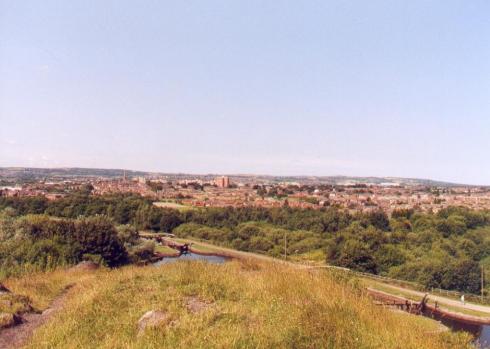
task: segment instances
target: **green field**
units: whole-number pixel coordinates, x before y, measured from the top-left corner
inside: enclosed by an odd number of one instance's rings
[[[175,209],[180,211],[193,210],[195,209],[195,207],[187,205],[183,205],[176,202],[155,202],[152,204],[158,207],[165,208]]]
[[[175,254],[179,252],[177,250],[170,247],[164,245],[156,244],[155,247],[155,252],[157,252],[167,254]]]

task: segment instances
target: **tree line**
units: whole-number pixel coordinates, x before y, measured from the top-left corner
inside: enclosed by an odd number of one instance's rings
[[[84,192],[54,201],[49,201],[43,198],[0,198],[0,210],[7,208],[16,216],[40,214],[61,219],[70,235],[79,236],[76,232],[77,222],[102,216],[115,227],[125,226],[127,231],[152,230],[156,232],[172,232],[178,236],[196,238],[242,250],[264,253],[273,256],[281,256],[286,238],[289,252],[293,257],[323,259],[328,263],[361,271],[417,282],[429,287],[437,287],[475,293],[480,292],[480,266],[490,266],[490,213],[486,211],[476,211],[460,207],[450,207],[437,213],[424,213],[413,210],[397,210],[389,217],[382,211],[353,214],[338,208],[328,207],[317,210],[285,207],[277,208],[207,208],[182,211],[156,207],[151,200],[135,195],[121,195],[91,196]],[[114,227],[119,240],[122,235]],[[77,256],[87,251],[77,250]],[[139,246],[139,251],[149,251]],[[122,245],[130,246],[126,240]],[[141,243],[136,241],[133,247]]]

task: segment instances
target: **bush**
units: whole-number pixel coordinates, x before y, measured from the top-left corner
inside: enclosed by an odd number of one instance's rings
[[[114,226],[107,218],[103,217],[84,218],[76,220],[51,218],[47,216],[36,216],[30,215],[11,221],[10,219],[0,218],[0,232],[14,229],[15,233],[2,234],[2,239],[0,245],[0,266],[3,275],[9,275],[21,272],[25,270],[46,270],[61,266],[77,263],[86,258],[96,259],[111,267],[118,266],[128,261],[127,251]]]
[[[87,253],[100,255],[108,266],[112,267],[119,266],[127,262],[127,252],[118,236],[118,234],[114,226],[110,221],[103,217],[92,217],[90,218],[84,218],[76,221],[75,226],[74,241],[78,244],[82,254]]]

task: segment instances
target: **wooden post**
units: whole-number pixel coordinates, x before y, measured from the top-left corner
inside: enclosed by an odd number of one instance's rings
[[[288,234],[284,233],[284,259],[287,260],[287,235]]]

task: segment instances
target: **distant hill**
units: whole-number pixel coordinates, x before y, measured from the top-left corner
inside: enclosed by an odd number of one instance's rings
[[[143,176],[148,175],[148,172],[124,170],[122,169],[107,169],[85,168],[37,168],[15,167],[0,167],[0,178],[9,179],[15,179],[23,181],[30,180],[65,178],[76,178],[99,177],[114,178],[119,177],[123,177],[126,172],[127,177],[138,176]]]
[[[464,184],[461,184],[441,181],[426,179],[409,178],[389,177],[365,177],[343,176],[268,176],[262,176],[265,178],[273,179],[274,181],[285,182],[316,183],[320,183],[340,185],[372,184],[381,185],[401,185],[418,186],[422,185],[427,186],[436,186],[443,187],[460,186]]]
[[[40,168],[18,167],[0,167],[0,179],[23,182],[35,180],[50,179],[101,178],[120,178],[125,175],[128,177],[154,177],[163,176],[169,179],[194,179],[211,180],[215,177],[222,174],[196,174],[174,173],[163,173],[117,169],[77,168]],[[275,183],[288,182],[304,184],[319,184],[345,185],[368,184],[386,185],[425,186],[450,187],[464,185],[460,184],[426,179],[390,177],[364,177],[342,176],[280,176],[264,175],[242,174],[229,175],[232,181],[249,183],[252,182]]]

